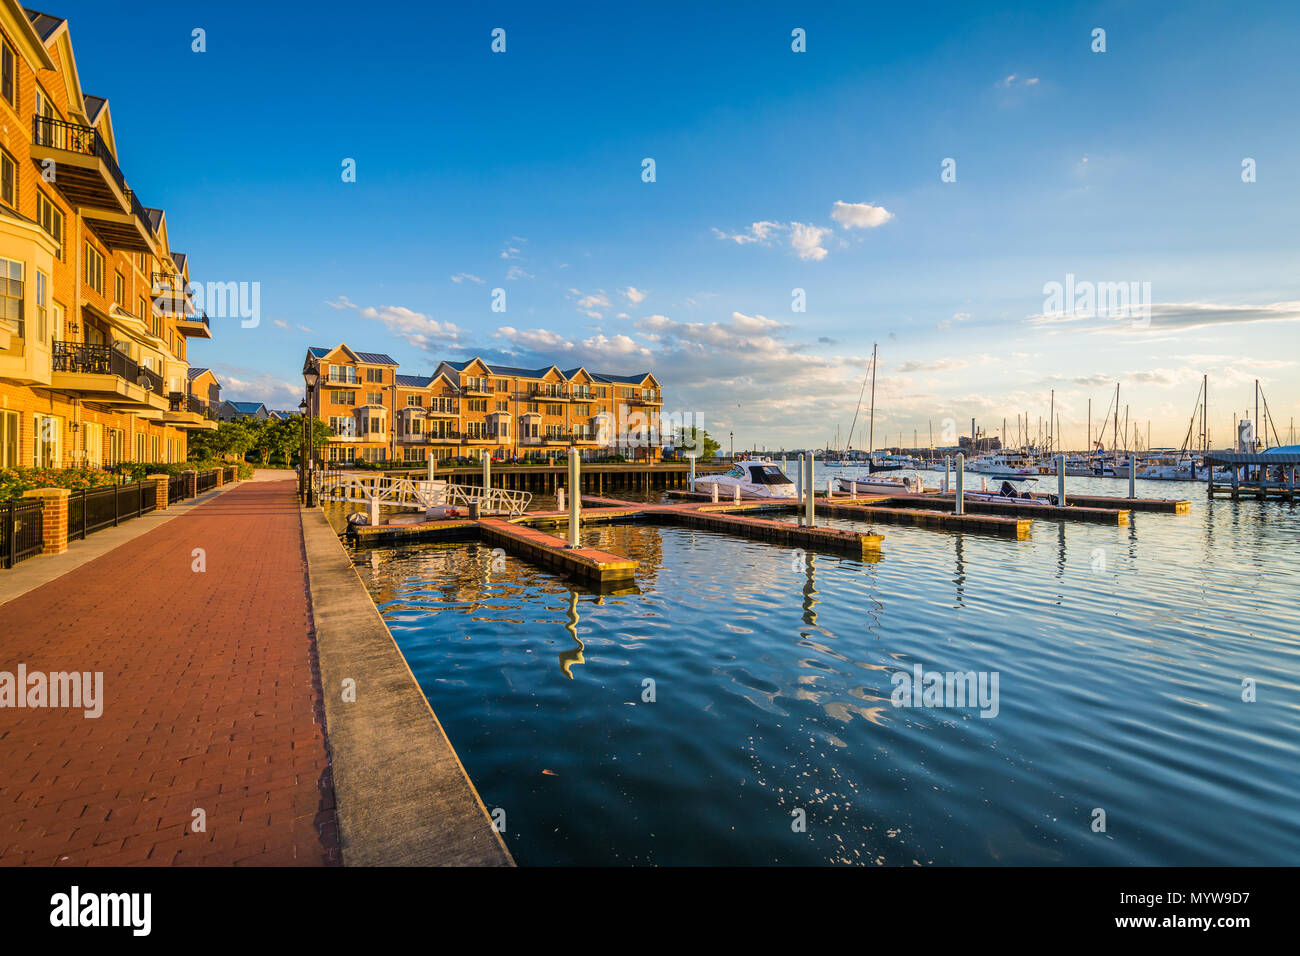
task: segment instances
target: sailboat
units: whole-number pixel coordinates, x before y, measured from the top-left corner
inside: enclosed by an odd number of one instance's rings
[[[843,492],[875,494],[898,494],[919,493],[924,489],[920,477],[902,478],[879,476],[880,472],[900,470],[911,466],[905,461],[900,461],[898,456],[888,456],[882,460],[875,459],[871,453],[874,442],[874,406],[876,375],[878,356],[878,344],[873,343],[873,356],[870,370],[871,392],[871,402],[868,446],[867,451],[866,474],[835,478],[836,490]],[[865,392],[867,379],[865,375],[857,409],[849,433],[850,446],[854,427],[860,412],[862,397]]]

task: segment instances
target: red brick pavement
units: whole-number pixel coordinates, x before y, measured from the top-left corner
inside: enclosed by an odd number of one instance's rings
[[[0,864],[73,865],[283,864],[322,865],[340,861],[304,553],[293,481],[247,483],[0,607],[0,671],[100,671],[104,674],[103,715],[89,720],[81,710],[0,708]],[[196,547],[206,551],[206,572],[191,570]],[[206,832],[193,831],[194,809],[206,812]]]

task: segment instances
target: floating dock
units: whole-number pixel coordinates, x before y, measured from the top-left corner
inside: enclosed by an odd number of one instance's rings
[[[972,500],[968,497],[963,501],[965,511],[969,514],[982,514],[1062,520],[1070,520],[1096,523],[1126,525],[1130,519],[1130,511],[1126,509],[1093,507],[1071,504],[1068,498],[1065,506],[1017,504],[1014,499],[1008,499],[1006,503]],[[943,510],[951,513],[955,508],[955,494],[932,495],[902,495],[891,497],[885,507],[908,507]]]
[[[818,510],[833,516],[955,531],[986,533],[1021,538],[1029,537],[1032,525],[1031,519],[983,514],[968,514],[959,515],[949,512],[919,508],[910,508],[842,502],[833,500],[818,502]]]
[[[519,554],[534,563],[583,580],[592,585],[605,586],[631,583],[638,564],[631,559],[592,548],[570,548],[565,540],[539,530],[499,518],[483,518],[477,523],[484,543]]]

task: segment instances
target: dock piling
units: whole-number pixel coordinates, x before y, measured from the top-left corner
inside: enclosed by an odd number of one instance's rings
[[[1065,455],[1059,453],[1056,457],[1056,465],[1058,481],[1058,498],[1057,505],[1063,507],[1066,503],[1065,478]]]
[[[579,531],[581,495],[579,491],[580,485],[580,461],[576,447],[570,446],[568,450],[569,485],[570,492],[569,507],[568,546],[574,549],[579,548]]]
[[[804,484],[806,499],[806,527],[815,528],[815,502],[814,475],[814,458],[810,453],[806,460],[806,474]]]
[[[796,477],[796,501],[803,501],[803,489],[804,457],[802,453],[798,457],[798,465]]]
[[[1136,455],[1131,453],[1129,457],[1130,470],[1129,481],[1129,488],[1128,499],[1136,499],[1136,490],[1135,486],[1136,476]]]
[[[965,513],[964,506],[964,470],[965,458],[964,453],[959,453],[956,457],[956,483],[955,514],[962,515]]]

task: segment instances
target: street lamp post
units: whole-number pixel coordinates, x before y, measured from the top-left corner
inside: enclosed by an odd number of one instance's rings
[[[306,500],[306,469],[307,447],[307,417],[308,405],[305,399],[299,403],[300,415],[302,419],[302,428],[300,444],[299,483],[298,491],[300,500],[305,504]]]
[[[729,432],[730,449],[730,457],[733,462],[734,460],[734,431]]]
[[[305,456],[301,467],[304,483],[304,500],[308,507],[314,506],[310,471],[313,465],[314,455],[314,440],[311,427],[311,417],[313,393],[319,380],[319,372],[316,366],[311,366],[304,370],[304,379],[306,387],[306,408],[304,416],[304,446]]]

